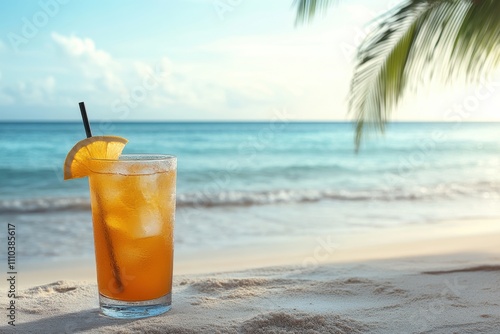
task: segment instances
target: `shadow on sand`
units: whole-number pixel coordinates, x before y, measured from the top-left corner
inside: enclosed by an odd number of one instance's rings
[[[485,265],[481,266],[477,266],[473,267],[456,269],[440,271],[426,271],[421,273],[423,274],[436,275],[453,273],[468,272],[473,272],[488,271],[486,272],[495,271],[500,271],[500,266],[496,265],[495,266],[491,265]]]
[[[47,317],[29,322],[16,324],[15,327],[11,326],[4,326],[0,327],[0,333],[67,333],[74,333],[94,329],[105,326],[121,324],[125,324],[134,321],[132,320],[115,319],[100,315],[98,308],[94,309],[86,310],[51,317]],[[54,324],[57,324],[57,328],[54,328]]]

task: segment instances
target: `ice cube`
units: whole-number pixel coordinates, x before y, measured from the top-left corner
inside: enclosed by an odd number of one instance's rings
[[[134,225],[133,238],[145,238],[155,236],[160,234],[162,230],[162,221],[160,212],[157,210],[149,210],[145,208],[137,212],[138,221]]]
[[[158,175],[155,174],[151,175],[140,176],[138,188],[140,191],[142,198],[147,202],[156,201],[159,193],[161,193],[158,188],[159,186]]]
[[[124,231],[126,228],[126,219],[123,215],[111,213],[107,213],[104,217],[105,224],[111,229]]]
[[[99,187],[94,191],[97,191],[102,198],[107,201],[115,201],[120,200],[121,196],[126,195],[126,192],[123,186],[124,177],[120,175],[111,175],[108,174],[104,175],[92,176],[97,181],[93,183]]]

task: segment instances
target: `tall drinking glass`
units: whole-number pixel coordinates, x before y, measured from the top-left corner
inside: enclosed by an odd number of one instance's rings
[[[176,192],[176,157],[167,155],[122,155],[119,160],[92,159],[89,163],[90,172],[89,176],[97,275],[101,313],[116,318],[139,318],[157,315],[168,311],[171,307],[171,299],[173,260],[173,238]]]

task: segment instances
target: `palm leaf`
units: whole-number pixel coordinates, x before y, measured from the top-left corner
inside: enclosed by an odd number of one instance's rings
[[[317,12],[323,12],[333,3],[337,1],[333,0],[294,0],[293,5],[297,7],[296,21],[296,25],[307,22],[313,18]]]
[[[364,127],[369,125],[383,131],[385,123],[406,89],[416,89],[436,76],[449,82],[453,80],[464,79],[468,82],[473,82],[485,77],[500,64],[500,1],[496,0],[406,0],[398,7],[384,16],[380,24],[363,42],[359,48],[356,58],[356,65],[349,95],[349,112],[353,114],[356,120],[356,149],[360,145]],[[330,2],[319,0],[315,7],[325,8]],[[308,13],[314,15],[314,11],[304,11]]]

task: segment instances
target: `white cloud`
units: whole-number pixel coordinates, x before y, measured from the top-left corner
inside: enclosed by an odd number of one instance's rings
[[[48,106],[56,102],[56,82],[55,78],[51,76],[47,76],[47,77],[40,79],[23,80],[19,81],[13,85],[3,87],[0,91],[0,104],[5,105],[18,104],[42,106]]]
[[[190,66],[185,64],[176,64],[166,57],[162,57],[159,61],[152,65],[137,61],[133,64],[136,76],[135,81],[135,85],[130,85],[127,93],[121,97],[121,101],[128,101],[133,100],[137,100],[137,93],[143,90],[147,100],[145,104],[154,108],[175,110],[188,108],[203,109],[209,113],[211,109],[220,108],[225,103],[225,88],[221,83],[217,84],[213,77],[208,76],[197,67]]]
[[[95,42],[91,39],[87,38],[82,38],[75,36],[66,36],[53,32],[51,36],[56,45],[66,59],[69,60],[70,64],[80,71],[88,81],[86,89],[101,93],[112,93],[116,94],[124,91],[125,87],[120,75],[121,67],[119,63],[112,58],[110,54],[102,50],[96,48]]]
[[[155,81],[158,81],[158,76],[163,76],[168,59],[161,59],[158,64],[152,66],[140,61],[136,61],[131,63],[125,60],[115,59],[107,52],[97,48],[95,43],[92,39],[73,36],[66,36],[53,32],[52,38],[56,45],[62,53],[64,58],[73,66],[73,71],[77,70],[83,75],[85,79],[80,88],[86,91],[90,91],[96,93],[95,98],[99,98],[99,95],[106,95],[110,96],[112,101],[119,97],[123,100],[129,100],[133,94],[144,90],[143,84],[149,87],[149,82],[143,82],[148,77],[153,77]],[[147,100],[140,102],[147,104]],[[161,69],[162,73],[158,73]]]
[[[109,117],[119,116],[122,120],[132,117],[145,117],[148,110],[164,110],[167,106],[171,110],[176,110],[194,108],[204,109],[217,108],[224,104],[224,86],[213,84],[213,78],[208,78],[201,73],[195,71],[185,70],[186,66],[174,64],[168,57],[163,57],[153,64],[138,60],[132,61],[128,59],[117,59],[107,52],[98,48],[92,39],[73,36],[67,36],[52,32],[52,38],[63,58],[69,65],[69,74],[73,77],[83,76],[83,78],[75,80],[72,95],[87,96],[107,107]]]
[[[96,49],[94,41],[88,38],[81,38],[74,36],[66,36],[53,32],[51,35],[53,40],[70,56],[80,59],[87,60],[92,63],[101,66],[106,66],[111,64],[112,62],[111,56],[105,51]]]

